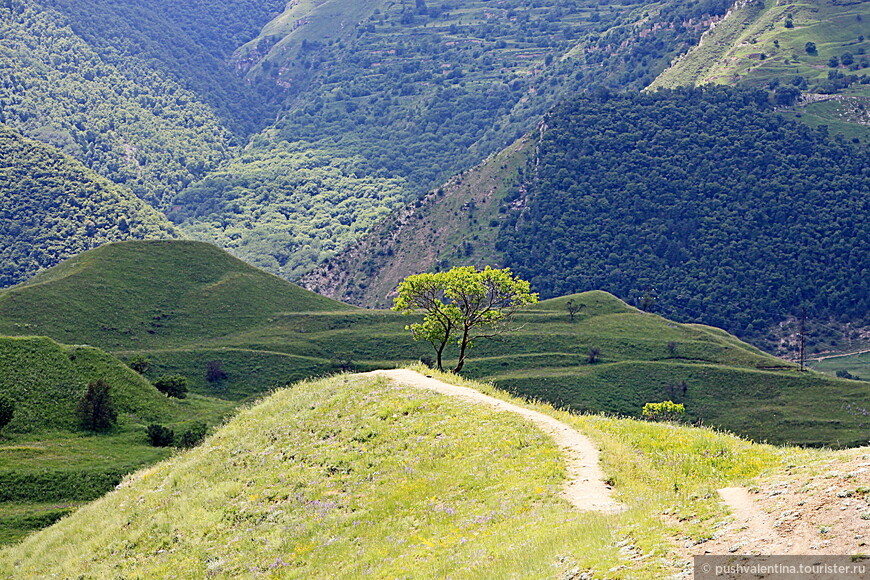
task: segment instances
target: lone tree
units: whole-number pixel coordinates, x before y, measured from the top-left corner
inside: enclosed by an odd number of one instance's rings
[[[426,340],[432,344],[437,354],[437,369],[443,370],[443,355],[447,345],[454,340],[459,347],[458,361],[452,372],[459,372],[463,368],[468,351],[477,339],[493,337],[509,329],[509,323],[516,311],[522,307],[537,302],[539,295],[531,293],[529,283],[514,276],[509,269],[495,269],[488,267],[481,271],[471,266],[454,268],[446,272],[416,274],[408,277],[400,283],[393,310],[406,314],[412,314],[423,310],[424,322],[407,326],[415,340]]]
[[[111,394],[111,386],[101,379],[88,384],[87,390],[78,403],[78,414],[83,428],[92,431],[103,431],[108,429],[117,421],[117,414]]]
[[[579,311],[581,309],[585,307],[585,304],[577,303],[573,299],[569,299],[566,303],[566,309],[569,315],[571,323],[575,321],[575,316]]]
[[[186,398],[188,390],[188,378],[182,375],[164,375],[153,382],[154,386],[161,392],[170,397],[181,399]]]

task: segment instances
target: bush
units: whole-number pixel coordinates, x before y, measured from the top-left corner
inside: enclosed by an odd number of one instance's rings
[[[206,377],[207,381],[212,383],[217,382],[227,378],[227,374],[222,367],[222,361],[218,360],[214,360],[206,362]]]
[[[670,401],[665,401],[658,403],[646,403],[643,408],[642,414],[645,419],[653,421],[679,421],[685,416],[685,408],[683,404],[677,404]]]
[[[188,391],[188,380],[185,376],[179,375],[166,375],[157,379],[153,384],[159,391],[170,397],[185,399]]]
[[[133,370],[140,374],[146,373],[150,368],[151,364],[149,360],[141,356],[137,356],[128,361],[128,366]]]
[[[13,418],[15,407],[15,403],[11,398],[4,394],[0,394],[0,430],[2,430]]]
[[[174,440],[174,431],[162,425],[156,424],[152,424],[147,427],[147,435],[152,446],[157,447],[167,447],[173,444]]]
[[[182,432],[178,440],[177,446],[184,448],[191,448],[196,446],[204,440],[207,430],[205,423],[194,423]]]
[[[111,394],[111,386],[101,379],[88,384],[87,390],[78,402],[77,411],[82,427],[87,430],[94,431],[105,431],[112,427],[117,421],[117,414]]]
[[[591,347],[587,354],[587,364],[594,364],[599,362],[601,354],[601,349],[597,347]]]

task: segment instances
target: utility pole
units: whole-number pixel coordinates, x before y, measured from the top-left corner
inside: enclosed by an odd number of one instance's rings
[[[805,371],[806,351],[806,331],[805,320],[806,322],[805,312],[802,312],[800,320],[799,331],[799,351],[800,371]]]

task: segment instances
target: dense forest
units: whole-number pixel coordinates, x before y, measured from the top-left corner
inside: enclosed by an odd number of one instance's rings
[[[177,200],[177,209],[169,214],[189,237],[217,244],[250,263],[286,278],[295,279],[333,255],[350,241],[359,237],[404,201],[407,184],[405,179],[372,176],[359,169],[366,165],[361,158],[340,158],[323,151],[285,142],[285,150],[267,159],[246,162],[235,159],[185,191]]]
[[[268,2],[234,25],[245,6],[218,10],[219,2],[183,4],[168,2],[129,3],[106,0],[87,2],[72,0],[11,0],[0,4],[0,71],[0,120],[28,136],[57,147],[118,184],[124,184],[140,197],[161,208],[168,207],[174,195],[231,156],[233,147],[243,143],[241,136],[263,124],[267,109],[264,100],[224,63],[233,45],[256,32],[255,20],[268,20]],[[216,27],[208,32],[205,21]],[[222,23],[229,32],[217,28]]]
[[[255,136],[238,158],[190,187],[179,198],[171,217],[190,235],[216,243],[276,273],[295,279],[361,234],[367,226],[401,202],[412,200],[458,171],[470,167],[532,129],[539,118],[564,95],[595,85],[643,89],[667,64],[671,57],[691,47],[712,19],[726,11],[727,0],[605,3],[591,0],[550,0],[534,3],[524,0],[401,3],[379,2],[364,5],[346,0],[332,0],[321,4],[291,3],[284,15],[266,27],[260,37],[236,53],[235,60],[253,82],[269,82],[284,90],[283,110],[274,126]],[[317,196],[310,198],[291,174],[301,166]],[[335,158],[333,167],[310,159]]]
[[[43,268],[52,266],[67,258],[106,242],[133,239],[177,237],[174,228],[163,216],[133,195],[92,172],[75,160],[46,145],[23,137],[6,126],[0,125],[0,264],[0,287],[21,282]]]
[[[870,206],[870,154],[867,147],[829,136],[825,127],[813,129],[774,114],[766,92],[720,88],[690,89],[643,94],[585,96],[556,108],[546,119],[537,157],[525,170],[524,184],[505,200],[498,245],[506,262],[546,297],[595,288],[607,290],[633,302],[687,320],[698,320],[751,337],[791,314],[861,320],[870,312],[870,226],[866,219]]]

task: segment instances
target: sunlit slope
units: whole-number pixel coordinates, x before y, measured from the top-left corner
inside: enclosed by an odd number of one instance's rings
[[[592,436],[601,448],[603,466],[629,511],[615,516],[578,512],[556,496],[566,476],[559,450],[547,436],[514,415],[357,375],[303,383],[245,411],[196,449],[131,476],[120,488],[17,546],[0,552],[0,573],[24,575],[226,578],[255,574],[300,578],[412,576],[416,578],[556,577],[574,569],[615,578],[659,578],[675,574],[684,564],[675,553],[674,538],[708,538],[725,514],[713,490],[789,461],[813,459],[817,455],[756,445],[706,430],[592,417],[574,417],[538,406]],[[674,514],[663,526],[661,512]]]
[[[862,57],[870,47],[870,6],[865,2],[830,2],[822,0],[794,0],[780,2],[768,1],[738,2],[728,15],[703,37],[699,45],[677,60],[652,83],[651,89],[714,83],[736,84],[745,83],[760,85],[774,79],[789,81],[797,76],[805,78],[810,87],[821,87],[830,80],[829,71],[859,75],[868,73],[866,56]],[[831,57],[840,58],[847,53],[852,56],[851,62],[830,67]],[[861,94],[867,94],[866,85],[857,84],[853,87]],[[815,47],[808,49],[808,43]]]

